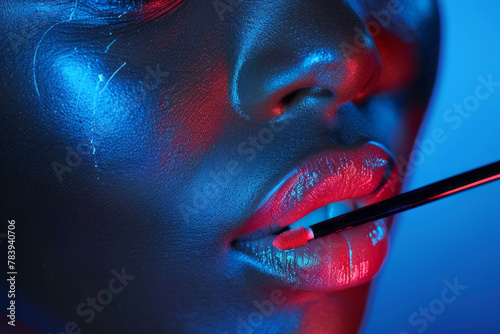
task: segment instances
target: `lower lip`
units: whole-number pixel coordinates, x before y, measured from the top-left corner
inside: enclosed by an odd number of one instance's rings
[[[285,285],[297,289],[309,291],[328,292],[349,288],[365,283],[371,280],[380,268],[386,255],[388,246],[387,233],[387,219],[383,219],[369,223],[309,242],[306,246],[290,250],[282,251],[273,247],[272,242],[276,236],[272,235],[256,240],[236,243],[233,248],[242,255],[243,260],[260,271],[270,275],[279,280]]]

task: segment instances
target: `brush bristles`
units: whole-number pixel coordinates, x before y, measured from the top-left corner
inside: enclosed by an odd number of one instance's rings
[[[274,247],[281,250],[287,250],[292,249],[306,245],[308,241],[314,239],[314,235],[311,229],[309,228],[300,227],[295,229],[289,230],[279,235],[274,239],[273,244]]]

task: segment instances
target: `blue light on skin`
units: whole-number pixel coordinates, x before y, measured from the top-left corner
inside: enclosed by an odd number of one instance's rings
[[[352,277],[353,275],[353,271],[354,269],[352,261],[352,257],[353,253],[352,252],[352,248],[350,242],[347,237],[344,236],[345,239],[348,246],[349,252],[349,260],[350,266],[349,264],[350,272],[350,276],[348,277]]]
[[[65,22],[69,22],[72,20],[77,8],[78,4],[78,0],[75,0],[74,5],[74,7],[70,14],[69,18],[61,22],[59,22],[53,25],[48,29],[46,30],[42,36],[42,37],[38,42],[37,46],[36,46],[33,58],[33,80],[36,92],[39,98],[41,98],[38,86],[37,79],[37,70],[36,66],[37,62],[37,57],[38,51],[44,38],[47,34],[51,30],[58,25]]]
[[[333,54],[330,52],[326,50],[321,50],[311,54],[310,54],[304,59],[303,64],[302,63],[303,68],[307,68],[311,66],[313,66],[317,64],[324,64],[334,62],[337,58],[338,60],[338,54]]]
[[[123,146],[111,151],[107,142],[114,139],[118,134],[133,138],[137,125],[147,121],[147,114],[141,111],[140,94],[152,94],[141,86],[140,77],[133,81],[127,79],[127,62],[115,62],[115,68],[105,68],[101,65],[92,64],[86,54],[75,48],[74,53],[66,57],[58,58],[51,68],[54,82],[59,82],[66,90],[61,91],[70,103],[70,112],[54,115],[59,121],[58,125],[60,129],[72,134],[74,141],[73,148],[80,144],[88,145],[91,152],[91,159],[93,166],[97,168],[104,163],[110,163],[114,160],[118,161],[123,169],[129,162],[141,157],[144,161],[144,156],[147,151],[145,147],[141,150],[126,150],[125,146],[140,145],[144,146],[148,143],[141,141],[124,141]],[[53,108],[53,114],[58,113],[58,109]],[[41,91],[48,89],[41,84]],[[106,151],[100,149],[107,145]],[[51,118],[50,114],[44,116]]]
[[[246,261],[261,271],[267,272],[270,275],[284,279],[289,283],[299,283],[293,273],[296,270],[312,269],[321,266],[321,258],[318,254],[304,255],[298,255],[292,250],[280,251],[271,246],[271,247],[263,245],[256,246],[250,242],[248,243],[241,243],[240,253],[236,256],[243,256],[247,258]],[[259,250],[255,249],[260,246]]]
[[[381,225],[383,222],[379,220],[374,223],[376,227],[370,232],[368,236],[371,238],[372,244],[374,246],[381,240],[384,238],[385,234],[386,233],[384,229]]]
[[[241,89],[239,85],[242,68],[251,54],[254,47],[259,44],[259,39],[266,30],[264,25],[276,18],[268,15],[274,11],[268,11],[261,7],[261,15],[266,11],[266,20],[262,20],[262,16],[257,26],[252,29],[244,29],[245,33],[239,53],[241,54],[237,57],[238,60],[236,64],[234,72],[232,76],[232,81],[230,86],[231,92],[230,97],[233,105],[243,117],[250,119],[251,117],[245,113],[242,109],[241,93]],[[266,6],[272,7],[277,5],[269,2]],[[278,15],[278,12],[274,12],[274,15]],[[259,13],[255,13],[257,17]]]
[[[83,1],[47,1],[50,10],[62,9],[54,23],[70,20],[25,43],[25,60],[8,47],[0,60],[1,77],[12,80],[3,87],[10,94],[0,94],[6,122],[0,122],[7,178],[2,179],[6,208],[24,222],[18,227],[28,229],[22,244],[31,246],[22,253],[24,280],[19,286],[32,298],[19,303],[30,302],[54,316],[63,324],[74,317],[74,307],[86,296],[103,288],[111,268],[123,265],[138,273],[134,287],[120,295],[120,302],[109,304],[110,317],[99,315],[87,330],[91,332],[184,332],[194,333],[235,332],[238,317],[246,317],[256,310],[251,301],[268,299],[267,290],[282,281],[247,265],[228,250],[231,238],[270,190],[289,171],[313,154],[334,146],[340,150],[350,150],[349,144],[359,137],[383,143],[398,156],[407,154],[397,143],[413,142],[411,127],[417,127],[420,120],[407,121],[406,115],[415,114],[416,105],[425,107],[432,84],[433,63],[424,63],[421,72],[428,78],[413,89],[404,89],[417,101],[389,94],[385,99],[402,101],[398,106],[381,107],[379,98],[339,111],[339,123],[324,124],[323,111],[313,93],[299,109],[288,106],[287,113],[271,122],[289,121],[255,160],[238,155],[237,146],[269,124],[255,120],[252,106],[262,94],[269,94],[271,80],[286,85],[272,69],[298,74],[304,70],[304,60],[321,61],[321,54],[334,55],[341,42],[351,40],[355,27],[363,27],[363,15],[384,8],[386,1],[366,1],[366,10],[357,15],[346,1],[243,1],[220,22],[211,1],[185,1],[168,15],[142,20],[130,13],[126,24],[113,24],[129,5],[121,1],[85,1],[92,13],[84,11]],[[238,176],[229,179],[218,197],[205,197],[207,203],[186,222],[178,209],[181,204],[193,204],[193,189],[205,184],[211,172],[219,173],[228,159],[240,161]],[[363,287],[349,289],[349,299],[333,293],[330,299],[335,307],[326,305],[318,317],[309,322],[327,327],[334,321],[355,328],[363,315],[360,311],[344,315],[338,310],[360,308],[368,290]],[[50,166],[54,160],[65,161],[67,145],[74,148],[92,133],[98,167],[83,163],[60,184]],[[306,307],[292,305],[288,299],[257,331],[293,332],[301,325]],[[35,8],[40,1],[5,0],[0,3],[1,30],[21,27],[30,6]],[[162,88],[151,92],[138,104],[133,95],[149,65],[176,72]],[[436,35],[430,24],[415,31],[415,44]],[[29,325],[45,332],[60,331],[64,326],[48,327],[30,319]],[[95,13],[104,11],[107,3],[111,6],[105,18],[89,19]],[[342,76],[333,74],[327,77],[334,85],[341,85]],[[26,195],[34,206],[39,206],[41,214],[26,208]],[[298,265],[311,266],[315,258],[297,260]],[[419,45],[417,52],[434,49],[434,45]],[[303,77],[316,78],[318,68],[314,68]],[[164,158],[168,168],[159,168],[158,157]],[[36,50],[36,86],[32,72]],[[405,22],[405,10],[395,22]],[[207,137],[213,139],[207,146],[194,144],[207,141]],[[242,89],[255,95],[241,97]],[[43,271],[41,264],[53,260]],[[291,89],[304,88],[302,82]],[[42,280],[47,289],[39,289]],[[34,311],[41,320],[45,315]],[[240,109],[234,108],[235,97]]]
[[[65,93],[75,97],[74,100],[73,117],[79,117],[86,114],[90,117],[90,130],[92,134],[95,131],[102,134],[113,133],[124,126],[131,125],[124,122],[124,117],[130,113],[131,105],[124,103],[127,92],[119,92],[123,96],[122,100],[116,97],[116,90],[112,88],[113,84],[113,80],[126,65],[125,61],[113,72],[109,74],[105,73],[99,73],[88,65],[85,64],[85,57],[77,54],[76,56],[60,59],[54,66],[54,72],[64,84],[67,89]],[[89,111],[89,104],[91,107]]]

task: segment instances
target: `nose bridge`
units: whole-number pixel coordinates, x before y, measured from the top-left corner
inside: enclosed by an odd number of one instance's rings
[[[276,117],[277,111],[283,103],[287,103],[288,97],[298,92],[300,96],[320,93],[321,99],[314,100],[325,102],[325,97],[335,105],[340,105],[354,98],[379,71],[380,61],[374,42],[366,28],[364,22],[346,2],[335,0],[324,1],[320,0],[291,0],[280,6],[275,2],[265,1],[256,1],[244,10],[253,11],[242,25],[240,37],[241,42],[233,56],[235,60],[230,87],[231,101],[235,109],[245,117],[251,119],[264,120]]]

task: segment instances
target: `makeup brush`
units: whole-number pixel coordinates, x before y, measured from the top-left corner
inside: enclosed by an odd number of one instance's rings
[[[500,179],[500,161],[496,162],[449,178],[387,199],[355,210],[350,212],[315,224],[309,227],[301,227],[288,230],[278,235],[273,242],[273,246],[282,250],[286,250],[295,248],[306,245],[311,239],[316,239],[389,216],[423,205],[448,196],[495,180]]]

